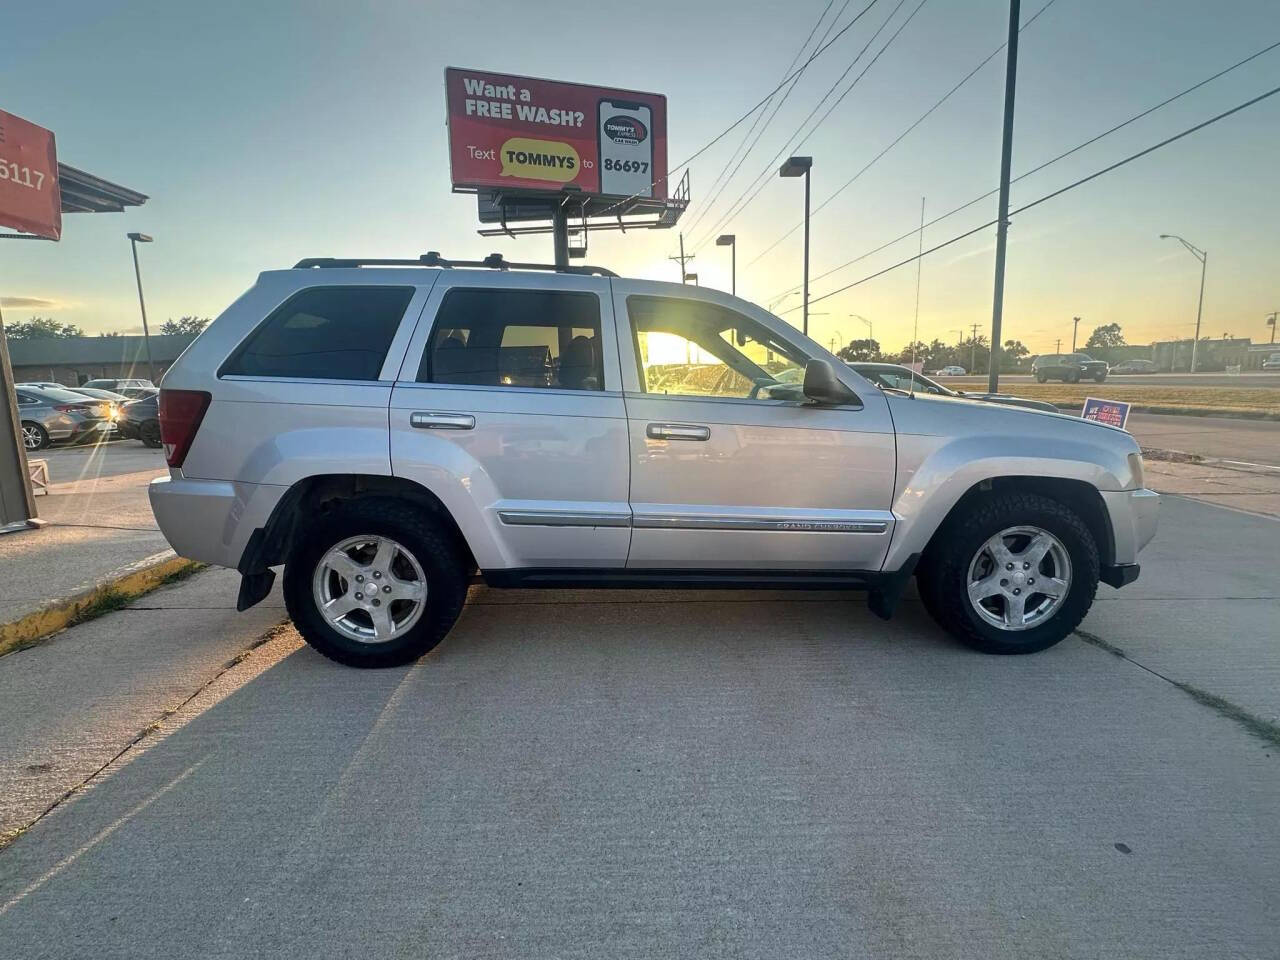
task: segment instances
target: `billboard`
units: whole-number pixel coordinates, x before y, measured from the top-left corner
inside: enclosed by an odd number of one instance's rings
[[[558,192],[572,186],[589,195],[667,199],[666,97],[659,95],[449,67],[445,76],[452,184],[455,190],[492,189],[502,191]]]
[[[0,225],[55,240],[61,237],[61,208],[57,177],[57,164],[54,137],[52,132],[0,109]]]

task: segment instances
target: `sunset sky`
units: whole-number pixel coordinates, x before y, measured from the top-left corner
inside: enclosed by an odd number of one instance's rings
[[[671,162],[695,152],[775,86],[826,6],[826,0],[617,3],[438,2],[174,3],[25,3],[6,8],[0,39],[0,107],[55,130],[60,160],[149,194],[147,205],[122,215],[67,216],[61,243],[0,241],[0,289],[7,323],[42,314],[94,331],[140,331],[127,231],[140,229],[157,239],[141,252],[151,318],[217,314],[265,269],[287,266],[304,256],[413,256],[432,248],[459,259],[500,251],[511,258],[550,260],[549,237],[497,241],[477,236],[474,198],[449,193],[442,70],[451,65],[659,92],[668,97]],[[1177,233],[1209,251],[1203,335],[1267,337],[1264,317],[1280,304],[1280,95],[1014,219],[1010,234],[1005,333],[1047,353],[1081,315],[1081,344],[1095,325],[1118,321],[1130,343],[1192,334],[1200,263],[1161,233]],[[1280,6],[1276,1],[1055,0],[1022,36],[1013,168],[1016,175],[1280,39]],[[1002,54],[813,219],[812,274],[820,274],[912,229],[923,197],[929,219],[997,186],[1004,61]],[[729,289],[729,250],[713,246],[714,232],[738,235],[738,294],[765,305],[801,279],[799,230],[757,263],[750,262],[802,216],[802,182],[774,176],[744,212],[712,231],[723,212],[770,163],[881,22],[893,17],[852,78],[920,1],[883,0],[807,70],[720,201],[691,230],[716,176],[748,129],[744,123],[690,166],[694,202],[682,223],[701,283]],[[797,153],[813,155],[813,204],[821,203],[1005,39],[1006,0],[927,0],[910,23]],[[1015,186],[1015,207],[1280,84],[1280,48]],[[991,323],[993,228],[926,258],[922,275],[919,336],[954,341],[960,329]],[[822,342],[865,335],[855,312],[873,320],[877,340],[896,349],[910,337],[916,270],[910,266],[815,304],[812,330]],[[636,276],[677,280],[677,230],[592,234],[588,261]],[[815,298],[913,254],[914,237],[813,284]],[[994,197],[924,232],[926,248],[994,217]],[[867,2],[835,0],[818,33],[843,6],[841,25]],[[1045,0],[1024,0],[1025,21]]]

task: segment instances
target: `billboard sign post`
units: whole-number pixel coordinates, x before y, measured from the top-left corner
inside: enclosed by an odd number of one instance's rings
[[[559,194],[567,188],[579,195],[663,200],[667,198],[666,97],[659,95],[449,67],[445,77],[452,184],[455,191],[497,190],[526,198],[531,193]]]
[[[59,240],[61,232],[61,206],[55,144],[52,132],[0,109],[0,225],[52,240]]]

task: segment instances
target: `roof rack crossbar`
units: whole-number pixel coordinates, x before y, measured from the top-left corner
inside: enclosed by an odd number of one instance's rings
[[[608,277],[618,277],[616,273],[603,267],[587,265],[577,265],[558,267],[553,264],[514,262],[505,260],[500,253],[494,253],[480,261],[455,261],[444,259],[437,251],[431,251],[416,259],[376,258],[340,258],[324,257],[304,258],[295,264],[294,269],[321,268],[395,267],[482,268],[504,270],[528,270]]]

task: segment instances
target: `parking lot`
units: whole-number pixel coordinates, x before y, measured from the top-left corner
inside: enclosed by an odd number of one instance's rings
[[[440,649],[409,668],[368,672],[340,668],[303,647],[292,628],[269,631],[285,615],[277,593],[249,614],[234,614],[235,574],[208,571],[3,661],[0,678],[4,826],[37,821],[0,854],[0,927],[9,956],[735,956],[1272,956],[1279,932],[1280,836],[1273,826],[1280,787],[1280,653],[1274,628],[1280,608],[1274,561],[1280,522],[1171,496],[1139,582],[1121,592],[1105,587],[1078,634],[1040,656],[982,657],[946,638],[911,597],[890,624],[874,619],[857,593],[492,591],[476,586],[456,631]],[[135,451],[119,446],[121,477],[136,473]]]

